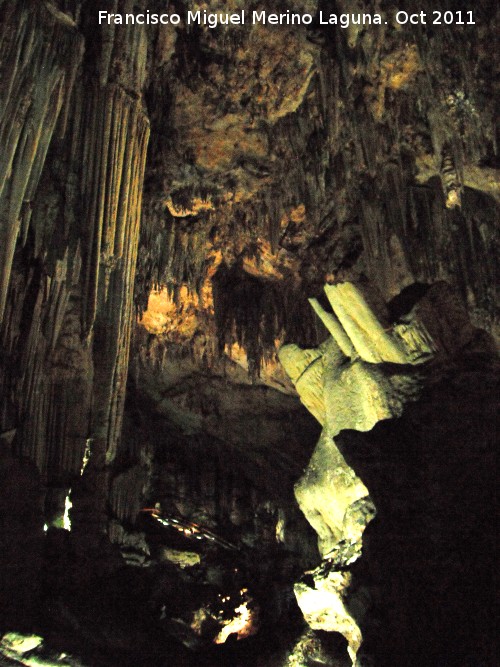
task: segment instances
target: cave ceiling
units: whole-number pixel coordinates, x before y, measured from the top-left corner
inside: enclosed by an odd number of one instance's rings
[[[500,193],[495,160],[494,81],[487,25],[477,28],[477,40],[471,41],[465,34],[407,29],[390,20],[375,31],[354,25],[340,32],[330,26],[221,26],[216,30],[196,26],[174,32],[162,27],[150,41],[145,95],[154,139],[149,149],[135,299],[146,329],[191,346],[194,340],[208,355],[217,346],[259,375],[263,360],[270,361],[285,339],[311,343],[319,336],[304,297],[318,296],[325,281],[368,278],[388,301],[410,284],[446,279],[462,292],[479,325],[496,319],[490,286],[493,269],[491,254]],[[321,3],[295,2],[288,9],[315,14]],[[473,218],[478,207],[488,211],[480,223]],[[172,299],[158,308],[160,289]],[[220,12],[218,3],[204,3],[207,11]],[[494,9],[485,2],[477,8],[486,15]],[[394,16],[388,6],[382,16]],[[147,297],[155,290],[147,311]]]

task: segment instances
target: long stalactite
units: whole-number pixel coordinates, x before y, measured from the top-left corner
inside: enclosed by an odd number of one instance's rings
[[[0,75],[2,79],[2,96],[0,104],[0,140],[2,144],[2,154],[0,160],[0,263],[2,270],[0,277],[0,322],[4,312],[14,253],[18,238],[25,241],[28,233],[32,204],[50,144],[64,103],[68,103],[78,66],[83,54],[83,39],[76,31],[59,21],[40,3],[33,8],[25,6],[19,10],[17,6],[4,9],[0,47]]]

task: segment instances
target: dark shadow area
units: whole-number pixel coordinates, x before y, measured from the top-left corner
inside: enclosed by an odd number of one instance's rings
[[[369,591],[371,606],[365,617],[359,620],[365,641],[360,653],[370,655],[377,665],[400,667],[489,667],[496,663],[495,640],[496,481],[495,462],[495,443],[497,430],[498,360],[475,340],[444,368],[432,367],[420,401],[407,405],[403,418],[380,423],[369,433],[343,432],[337,442],[348,463],[364,481],[377,509],[377,515],[363,535],[363,556],[353,567],[352,593],[364,587]]]

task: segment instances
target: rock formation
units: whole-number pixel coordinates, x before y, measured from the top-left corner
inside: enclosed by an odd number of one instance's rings
[[[299,505],[318,535],[323,562],[295,585],[295,594],[308,624],[315,629],[340,632],[348,641],[353,664],[365,664],[367,657],[355,660],[362,641],[360,626],[365,625],[368,611],[373,612],[372,587],[365,581],[361,586],[353,581],[353,566],[362,555],[364,530],[378,512],[368,489],[344,458],[345,445],[339,450],[334,439],[344,431],[369,432],[379,421],[402,417],[405,402],[416,401],[439,367],[458,355],[468,358],[471,342],[477,335],[467,322],[467,315],[453,307],[453,296],[444,284],[431,288],[397,324],[384,329],[358,289],[350,283],[325,286],[332,312],[325,311],[316,300],[311,304],[331,333],[331,337],[315,350],[303,350],[294,345],[284,346],[280,351],[280,359],[295,385],[303,402],[323,426],[322,434],[307,468],[294,489]],[[453,321],[457,329],[451,331],[439,325],[440,321]],[[487,357],[492,347],[485,341],[479,343],[479,348]],[[364,454],[360,474],[371,463]],[[426,523],[425,511],[420,520]],[[458,539],[452,533],[447,539]],[[409,655],[398,658],[407,661]],[[419,371],[418,365],[426,363]]]
[[[390,3],[296,0],[280,3],[174,0],[113,0],[105,10],[121,16],[167,12],[182,17],[178,24],[100,21],[98,0],[0,0],[0,467],[6,479],[1,493],[0,654],[12,662],[33,651],[33,660],[51,660],[64,651],[83,664],[193,664],[285,665],[346,664],[346,640],[331,629],[345,631],[351,654],[380,666],[489,664],[493,654],[490,619],[492,466],[497,315],[495,295],[496,230],[500,197],[494,95],[498,64],[492,52],[498,9],[493,0],[480,0],[466,24],[400,24]],[[217,25],[188,22],[186,13],[238,11],[310,15],[311,21]],[[359,12],[381,15],[378,23],[326,24],[322,15]],[[293,595],[293,585],[306,606],[314,631],[305,625]],[[324,619],[312,621],[320,594],[327,597]],[[457,18],[464,7],[450,0],[445,8]],[[432,18],[436,3],[423,0],[421,10]]]
[[[316,299],[310,302],[330,333],[330,337],[316,350],[303,350],[294,345],[281,347],[279,358],[295,385],[303,403],[321,423],[323,431],[305,473],[296,486],[295,493],[300,507],[319,536],[320,553],[329,566],[325,577],[325,565],[316,570],[313,587],[298,582],[295,588],[298,602],[311,628],[339,632],[348,638],[350,653],[354,660],[363,638],[345,603],[351,577],[345,568],[355,562],[361,553],[364,529],[375,513],[367,488],[346,462],[333,439],[344,430],[369,431],[380,421],[401,416],[405,402],[418,397],[418,380],[412,367],[431,359],[436,348],[422,321],[418,317],[418,305],[404,318],[405,322],[385,329],[367,303],[361,291],[351,283],[340,283],[324,287],[332,312],[325,311]]]

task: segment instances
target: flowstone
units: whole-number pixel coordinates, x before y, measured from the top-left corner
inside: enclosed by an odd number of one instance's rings
[[[401,416],[405,403],[418,398],[421,380],[415,367],[431,359],[437,348],[415,308],[399,323],[387,328],[381,323],[359,288],[351,283],[324,286],[331,310],[325,310],[316,298],[309,301],[331,335],[316,349],[302,349],[295,345],[287,345],[281,348],[279,355],[280,361],[293,382],[303,403],[322,425],[323,430],[307,468],[294,489],[300,507],[318,535],[318,544],[324,562],[295,585],[295,595],[306,620],[313,629],[340,632],[348,640],[348,651],[354,663],[362,638],[358,623],[370,605],[368,591],[351,591],[349,566],[361,556],[363,531],[376,513],[365,484],[347,464],[334,439],[343,430],[370,431],[378,421]],[[349,594],[349,610],[356,609],[356,621],[345,605]]]

